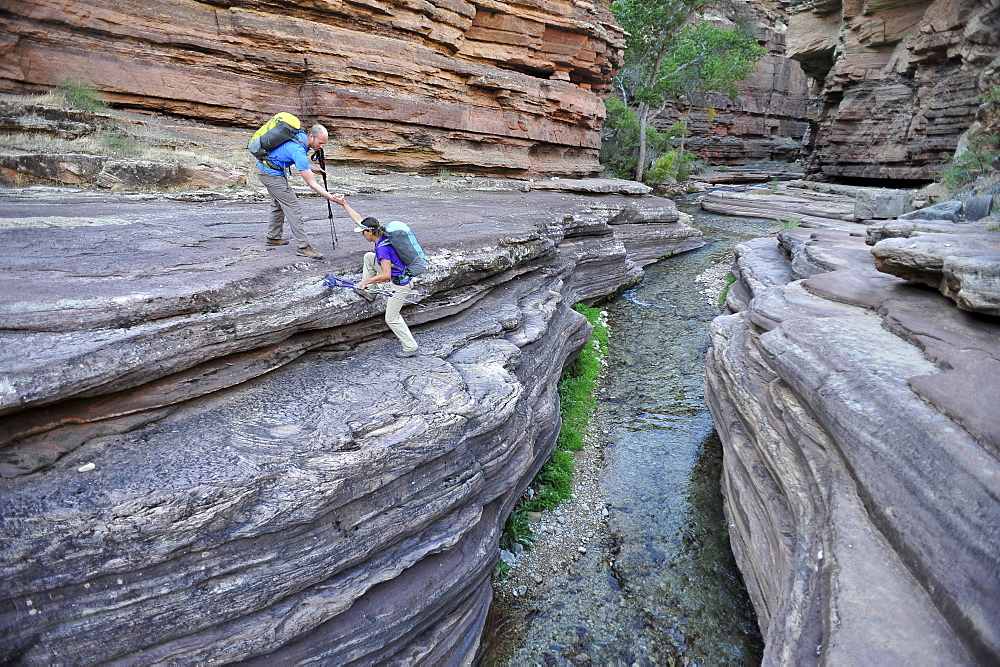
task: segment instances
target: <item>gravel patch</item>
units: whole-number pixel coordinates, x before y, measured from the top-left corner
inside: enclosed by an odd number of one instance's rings
[[[493,580],[494,594],[498,602],[512,602],[515,598],[539,599],[546,593],[540,586],[554,575],[575,573],[573,563],[586,553],[590,544],[600,537],[606,526],[609,511],[600,487],[600,478],[603,465],[603,440],[599,437],[587,437],[583,451],[574,452],[575,468],[571,499],[555,508],[532,516],[535,535],[534,548],[517,553],[505,578]]]

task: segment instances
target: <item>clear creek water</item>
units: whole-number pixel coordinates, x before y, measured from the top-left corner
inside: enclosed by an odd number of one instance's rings
[[[606,530],[569,571],[546,583],[546,596],[512,618],[493,619],[483,665],[667,665],[759,665],[762,645],[753,611],[730,550],[720,488],[722,450],[704,401],[705,355],[709,345],[708,324],[720,311],[701,291],[696,276],[731,265],[733,246],[743,240],[770,233],[775,222],[713,216],[693,207],[694,224],[705,233],[707,246],[651,265],[643,282],[608,305],[612,349],[592,424],[605,442],[601,490],[610,513]]]

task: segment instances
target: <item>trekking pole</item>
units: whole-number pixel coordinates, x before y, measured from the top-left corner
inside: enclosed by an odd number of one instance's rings
[[[337,287],[353,289],[357,289],[357,283],[331,275],[327,275],[322,284],[329,288]],[[378,294],[403,301],[405,303],[416,305],[423,308],[425,305],[416,301],[404,298],[391,290],[379,288],[366,288],[366,290],[374,294]]]
[[[327,182],[325,155],[324,151],[321,147],[314,152],[314,156],[318,161],[323,172],[322,175],[324,185],[324,189],[328,192],[329,190]],[[335,250],[337,243],[337,237],[333,221],[332,206],[329,199],[327,199],[328,217],[330,226],[332,245]]]

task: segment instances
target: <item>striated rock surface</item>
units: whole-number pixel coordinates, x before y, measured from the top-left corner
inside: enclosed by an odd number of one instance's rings
[[[706,396],[724,447],[726,508],[733,548],[755,606],[766,645],[764,664],[993,664],[1000,658],[1000,428],[1000,318],[962,311],[937,291],[876,269],[873,252],[884,264],[897,263],[878,247],[895,241],[923,222],[884,222],[872,227],[812,217],[808,224],[740,245],[732,272],[738,277],[726,300],[730,313],[712,323]]]
[[[276,662],[461,664],[472,660],[489,603],[499,533],[513,504],[553,449],[560,424],[555,381],[586,340],[590,325],[569,306],[607,294],[639,278],[642,263],[702,245],[701,233],[681,223],[671,201],[651,197],[553,192],[388,193],[350,197],[357,210],[388,220],[402,217],[417,231],[432,266],[417,282],[420,305],[403,308],[423,354],[396,360],[397,342],[383,324],[384,303],[320,285],[325,273],[357,279],[364,243],[338,215],[339,245],[331,251],[325,209],[312,197],[305,208],[323,211],[306,225],[327,261],[301,261],[290,248],[263,245],[267,204],[229,201],[178,202],[151,195],[105,195],[36,189],[3,194],[0,288],[0,496],[3,506],[0,558],[0,655],[5,663],[141,663]]]
[[[117,106],[227,126],[251,129],[282,109],[327,125],[332,135],[326,154],[330,163],[364,163],[423,170],[445,168],[498,175],[527,176],[540,173],[583,177],[600,172],[597,156],[604,108],[599,96],[620,64],[624,35],[604,4],[582,0],[539,0],[504,2],[465,0],[332,2],[177,2],[121,3],[114,0],[25,0],[0,6],[5,35],[0,44],[0,92],[42,93],[69,75],[93,83]]]
[[[817,100],[810,110],[811,126],[806,176],[843,182],[849,180],[926,183],[934,180],[942,166],[954,155],[962,136],[974,122],[981,97],[997,81],[1000,53],[1000,3],[996,0],[938,0],[894,2],[871,0],[831,0],[788,4],[787,56],[799,60],[806,74],[816,82],[811,95]]]

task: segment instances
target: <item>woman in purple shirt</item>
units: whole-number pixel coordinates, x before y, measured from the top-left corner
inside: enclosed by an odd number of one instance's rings
[[[368,284],[387,283],[386,287],[394,294],[388,298],[385,316],[386,323],[401,342],[403,348],[395,353],[397,357],[411,357],[418,354],[418,345],[414,339],[400,313],[404,300],[412,288],[409,277],[404,276],[405,266],[392,246],[385,237],[385,229],[376,218],[371,217],[363,218],[347,203],[345,195],[337,193],[332,196],[332,201],[342,205],[353,221],[359,225],[354,231],[362,233],[365,239],[374,244],[374,250],[364,255],[362,280],[356,284],[358,294],[369,300],[375,298],[363,292]]]

